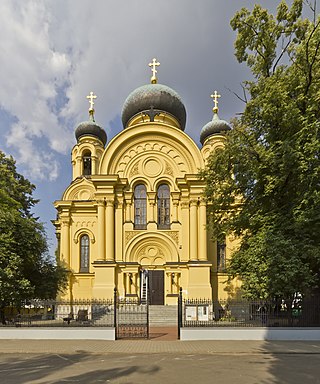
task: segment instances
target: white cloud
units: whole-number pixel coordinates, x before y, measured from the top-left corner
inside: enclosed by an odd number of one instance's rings
[[[233,54],[233,43],[235,36],[229,25],[229,20],[237,10],[244,6],[251,7],[257,0],[93,0],[0,0],[1,38],[0,43],[0,142],[5,137],[9,152],[17,159],[20,171],[38,185],[36,194],[42,201],[35,213],[48,223],[55,213],[50,202],[60,197],[71,180],[70,158],[59,154],[69,154],[74,141],[73,131],[76,125],[87,118],[88,103],[85,97],[92,89],[98,96],[96,103],[96,121],[106,129],[109,139],[114,132],[110,132],[109,125],[121,112],[123,102],[129,93],[138,86],[149,82],[150,71],[147,65],[154,56],[161,62],[158,74],[160,82],[168,85],[179,92],[187,108],[187,132],[198,142],[201,127],[212,118],[210,93],[216,88],[223,97],[219,101],[220,117],[228,120],[244,107],[225,87],[237,89],[239,83],[245,78],[244,67],[237,64]],[[280,0],[267,0],[267,7],[274,6]],[[49,223],[50,237],[55,238],[52,227]],[[56,179],[54,184],[47,182]]]
[[[3,0],[0,6],[0,18],[2,33],[0,44],[0,65],[1,69],[0,76],[0,99],[1,107],[10,113],[16,120],[6,132],[7,145],[12,148],[18,154],[17,161],[28,169],[31,176],[36,179],[46,178],[50,169],[52,178],[57,177],[57,165],[54,161],[47,164],[48,157],[51,161],[53,157],[52,150],[64,153],[72,143],[71,132],[60,123],[57,115],[50,106],[55,103],[58,94],[58,90],[68,79],[68,72],[70,64],[65,53],[54,51],[48,31],[50,22],[50,16],[43,2],[35,1],[9,1]],[[34,138],[43,138],[49,153],[35,144]]]
[[[177,90],[185,101],[188,115],[187,132],[197,140],[202,126],[211,119],[211,101],[209,95],[217,88],[224,97],[220,103],[223,118],[229,119],[242,108],[234,96],[226,91],[226,87],[235,88],[242,79],[240,66],[234,66],[233,45],[234,36],[228,24],[235,10],[254,1],[248,0],[203,0],[199,1],[189,0],[94,0],[1,0],[0,7],[1,38],[0,43],[0,106],[15,118],[6,134],[7,144],[18,154],[17,161],[28,168],[33,178],[43,178],[51,168],[53,177],[57,176],[57,166],[54,160],[56,153],[68,153],[74,143],[73,131],[76,124],[86,119],[88,106],[85,96],[92,90],[99,96],[96,102],[96,119],[106,130],[110,137],[109,122],[121,113],[122,105],[126,97],[134,88],[149,82],[150,72],[147,63],[154,57],[160,60],[159,81]],[[49,158],[51,167],[46,162]]]

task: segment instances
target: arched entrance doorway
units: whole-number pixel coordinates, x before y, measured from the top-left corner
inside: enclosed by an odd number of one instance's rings
[[[126,254],[126,262],[138,263],[140,267],[140,275],[139,284],[140,288],[139,293],[141,302],[146,304],[147,300],[150,305],[162,305],[166,304],[166,292],[169,292],[168,274],[172,264],[172,262],[177,263],[178,261],[178,252],[177,247],[170,237],[158,232],[156,233],[146,233],[136,236],[128,246]]]

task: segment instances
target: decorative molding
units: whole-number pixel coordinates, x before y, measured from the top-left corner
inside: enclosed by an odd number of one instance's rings
[[[89,201],[94,200],[94,196],[95,190],[94,188],[88,180],[88,179],[83,177],[78,179],[76,183],[74,181],[74,185],[71,185],[65,192],[63,198],[65,200],[85,201]]]
[[[199,202],[199,206],[202,207],[207,207],[207,202],[205,198],[201,198]]]
[[[157,245],[152,246],[148,245],[141,249],[138,255],[138,261],[140,261],[144,260],[144,265],[148,264],[151,265],[163,265],[165,262],[165,256],[163,250]]]
[[[114,202],[115,204],[114,200],[110,199],[108,199],[104,202],[106,202],[106,207],[114,207]]]
[[[176,165],[180,173],[186,173],[190,172],[189,168],[187,164],[185,164],[185,160],[181,158],[181,155],[172,145],[160,143],[156,141],[151,141],[142,144],[140,143],[133,147],[127,152],[118,161],[118,165],[116,169],[115,168],[115,173],[119,174],[126,171],[125,170],[130,161],[137,155],[144,152],[149,152],[149,151],[162,153],[168,156]],[[173,170],[169,165],[166,174],[173,175]],[[131,170],[129,176],[133,175],[132,172],[136,172],[136,163]]]
[[[138,174],[139,172],[139,162],[136,162],[133,167],[132,167],[130,172],[129,177],[132,177]]]
[[[160,233],[164,234],[168,236],[178,245],[179,245],[179,231],[164,231],[162,229]],[[145,233],[145,231],[139,231],[135,230],[133,231],[126,231],[125,234],[125,245],[127,245],[130,240],[136,236],[142,233]]]
[[[172,167],[166,162],[165,161],[165,165],[166,165],[164,173],[173,177],[174,176]]]
[[[76,231],[73,237],[73,240],[75,244],[77,244],[81,235],[86,234],[88,235],[92,244],[96,243],[95,242],[95,238],[94,234],[90,229],[84,228],[80,228],[80,229]]]
[[[71,221],[69,217],[64,217],[60,216],[60,222],[62,227],[69,227],[71,223]]]
[[[76,227],[85,228],[87,228],[94,227],[96,223],[96,221],[77,221],[75,224]]]
[[[145,231],[126,231],[125,234],[125,244],[127,245],[130,240],[134,237],[144,232]]]
[[[170,237],[178,246],[179,243],[179,232],[177,231],[160,231]]]

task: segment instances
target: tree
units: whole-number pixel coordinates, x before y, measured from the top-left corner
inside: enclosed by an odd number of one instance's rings
[[[31,213],[32,207],[38,202],[32,196],[35,186],[16,171],[15,163],[12,157],[6,157],[4,153],[0,151],[0,309],[2,322],[4,322],[4,308],[10,304],[18,305],[21,301],[32,298],[54,298],[58,290],[65,283],[66,272],[63,267],[54,263],[47,255],[47,243],[43,226]]]
[[[202,175],[206,182],[206,194],[210,207],[210,226],[215,239],[222,233],[232,233],[240,237],[240,246],[232,255],[228,269],[230,277],[241,276],[245,296],[254,298],[291,297],[297,292],[308,294],[318,291],[320,286],[320,77],[320,19],[316,12],[315,2],[304,4],[302,0],[294,0],[290,9],[283,0],[278,6],[277,15],[273,15],[259,5],[255,5],[252,12],[242,8],[231,20],[231,27],[238,32],[234,51],[239,62],[245,62],[252,72],[252,80],[243,83],[245,108],[241,117],[232,121],[233,129],[226,137],[224,150],[212,154]],[[311,18],[302,17],[309,10],[312,14]]]

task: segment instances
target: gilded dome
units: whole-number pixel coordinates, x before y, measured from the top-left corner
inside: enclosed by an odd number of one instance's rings
[[[181,98],[176,91],[167,86],[160,84],[147,84],[136,89],[131,93],[129,95],[125,101],[122,111],[122,119],[123,127],[126,128],[130,119],[137,114],[152,109],[162,112],[168,113],[174,116],[178,121],[182,130],[185,130],[186,118],[186,110]]]

